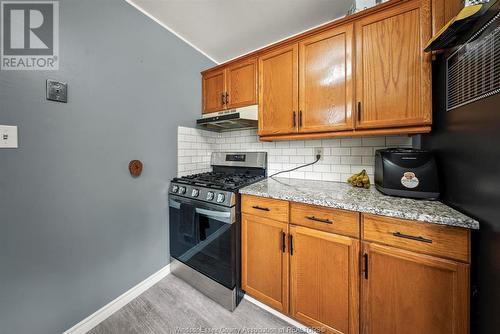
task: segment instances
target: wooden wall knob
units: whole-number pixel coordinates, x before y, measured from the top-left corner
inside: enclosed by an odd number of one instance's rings
[[[137,160],[131,160],[129,164],[129,169],[130,173],[133,177],[137,177],[141,175],[143,168],[143,164],[141,161]]]

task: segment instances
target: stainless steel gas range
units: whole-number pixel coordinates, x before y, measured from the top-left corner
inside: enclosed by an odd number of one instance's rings
[[[214,152],[211,157],[212,172],[185,176],[171,180],[169,192],[169,208],[171,268],[172,273],[186,281],[199,290],[231,311],[235,309],[243,297],[243,293],[241,289],[240,236],[241,215],[240,210],[240,197],[238,189],[266,178],[267,152]]]

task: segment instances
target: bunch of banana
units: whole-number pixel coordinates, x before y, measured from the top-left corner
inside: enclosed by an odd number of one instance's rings
[[[370,180],[366,171],[367,170],[362,170],[360,173],[352,175],[347,181],[349,183],[353,186],[355,187],[366,188],[366,189],[370,188]]]

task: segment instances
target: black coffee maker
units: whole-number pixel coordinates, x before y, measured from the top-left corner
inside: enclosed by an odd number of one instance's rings
[[[402,148],[389,148],[376,151],[375,162],[375,185],[377,190],[387,195],[412,198],[433,200],[438,198],[440,194],[437,166],[434,156],[430,151],[418,149]]]

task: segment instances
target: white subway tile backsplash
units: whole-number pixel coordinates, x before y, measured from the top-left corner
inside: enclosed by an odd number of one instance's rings
[[[351,155],[356,156],[363,156],[370,155],[374,153],[372,147],[352,147],[351,150]]]
[[[342,138],[341,141],[341,146],[344,147],[348,147],[361,146],[361,138]]]
[[[341,158],[340,156],[324,156],[320,162],[320,163],[327,164],[331,164],[329,165],[336,164],[340,164]]]
[[[385,137],[363,137],[362,140],[362,146],[372,146],[370,147],[379,146],[385,146],[385,141],[386,141]]]
[[[290,156],[289,158],[289,162],[291,163],[304,164],[305,162],[305,156]]]
[[[297,155],[297,151],[299,150],[295,149],[292,149],[286,148],[282,150],[282,154],[285,155]]]
[[[329,165],[317,164],[312,166],[314,172],[330,172],[331,170],[331,166]]]
[[[308,140],[306,141],[305,142],[305,147],[321,147],[322,145],[322,141],[320,140]]]
[[[314,149],[312,148],[299,148],[296,150],[296,154],[299,155],[310,156],[312,157],[314,153]]]
[[[348,165],[357,164],[361,164],[361,157],[355,156],[342,156],[341,159],[341,164]]]
[[[318,140],[308,140],[265,142],[259,142],[256,130],[245,130],[219,133],[184,127],[178,127],[178,176],[210,171],[210,154],[215,151],[263,151],[268,152],[268,174],[270,175],[277,172],[294,168],[314,161],[314,147],[323,147],[323,157],[317,164],[294,171],[280,174],[279,177],[285,177],[329,181],[344,181],[353,174],[365,169],[373,182],[375,150],[387,147],[411,147],[412,143],[411,137],[404,136],[347,138],[338,138]]]
[[[330,149],[331,153],[329,154],[336,156],[349,156],[350,154],[350,148],[332,148]]]
[[[325,147],[340,147],[340,139],[323,139],[322,142],[322,146]]]
[[[386,146],[389,147],[399,147],[404,146],[411,147],[412,145],[412,141],[411,137],[405,136],[389,136],[387,137],[386,138]]]
[[[290,141],[290,147],[294,148],[298,148],[305,147],[305,142],[302,140],[298,140],[294,141]]]

